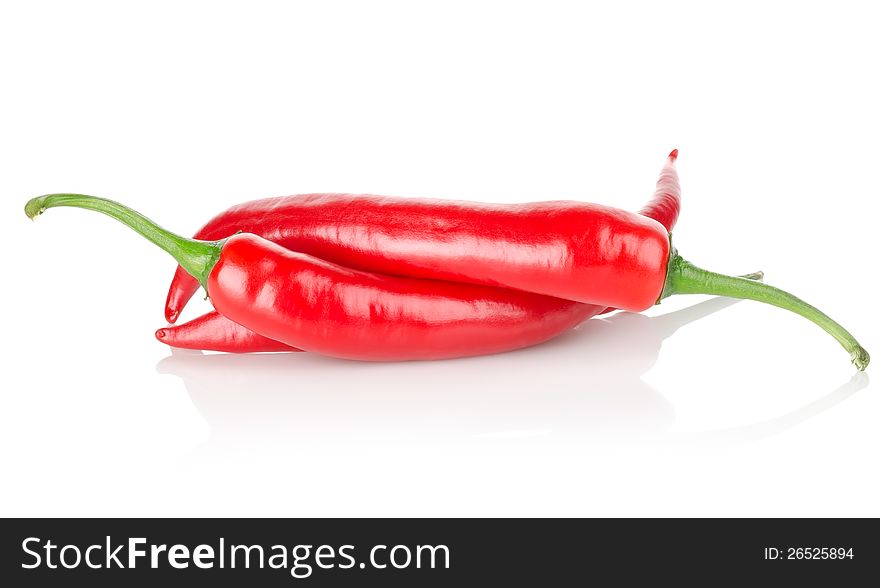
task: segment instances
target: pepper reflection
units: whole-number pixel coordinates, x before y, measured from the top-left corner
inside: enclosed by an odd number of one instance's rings
[[[177,350],[157,364],[157,371],[181,377],[194,405],[211,427],[211,445],[229,445],[241,450],[270,441],[324,444],[385,441],[423,443],[473,440],[477,438],[543,437],[546,441],[576,438],[607,439],[685,444],[739,443],[779,433],[835,405],[869,383],[866,374],[859,373],[843,386],[814,402],[778,418],[748,426],[696,434],[670,434],[676,415],[669,401],[640,378],[656,363],[663,341],[681,327],[738,302],[728,298],[714,298],[687,308],[655,317],[620,312],[605,318],[593,318],[574,330],[538,347],[490,356],[430,362],[374,363],[335,360],[308,353],[249,354],[208,354]]]

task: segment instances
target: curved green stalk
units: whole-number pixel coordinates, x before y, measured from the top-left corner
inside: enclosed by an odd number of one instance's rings
[[[178,263],[204,287],[208,277],[219,256],[223,241],[201,241],[182,237],[167,230],[141,214],[117,202],[102,198],[77,194],[51,194],[30,199],[25,206],[25,212],[29,218],[33,219],[49,208],[65,206],[87,209],[99,212],[117,220],[129,227],[173,256]]]
[[[752,280],[720,274],[702,269],[685,260],[674,249],[670,256],[666,282],[660,299],[676,294],[709,294],[741,299],[747,299],[770,304],[795,313],[809,320],[822,328],[836,339],[850,355],[853,362],[859,370],[865,370],[871,358],[868,353],[848,331],[821,311],[793,295],[774,287]]]

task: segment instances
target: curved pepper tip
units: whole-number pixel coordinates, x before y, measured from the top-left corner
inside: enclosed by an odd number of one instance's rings
[[[167,307],[165,313],[165,317],[168,322],[174,324],[179,317],[179,310],[175,309],[176,308]]]
[[[670,153],[668,157],[668,158],[674,162],[677,159],[679,151],[676,147]]]
[[[166,330],[167,329],[161,328],[157,330],[156,329],[155,336],[156,338],[161,341],[165,338],[166,334],[167,334]]]

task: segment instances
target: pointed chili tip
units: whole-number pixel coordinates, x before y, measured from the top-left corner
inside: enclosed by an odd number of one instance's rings
[[[670,160],[675,161],[677,160],[679,150],[675,147],[670,153],[668,157]]]
[[[31,198],[26,204],[24,208],[25,214],[32,220],[34,219],[45,211],[45,196]]]
[[[176,309],[166,308],[165,317],[168,322],[174,324],[179,317],[179,311]]]
[[[155,337],[160,340],[164,339],[167,333],[165,328],[159,328],[155,333]]]

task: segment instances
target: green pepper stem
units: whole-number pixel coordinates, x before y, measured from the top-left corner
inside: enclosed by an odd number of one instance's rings
[[[740,299],[747,299],[770,304],[795,313],[809,320],[822,328],[836,339],[850,355],[855,366],[860,370],[865,370],[871,358],[868,353],[848,331],[821,311],[789,293],[757,281],[720,274],[702,269],[683,259],[677,252],[673,251],[670,258],[666,282],[660,299],[676,294],[707,294],[724,296]]]
[[[223,241],[201,241],[182,237],[163,228],[145,216],[117,202],[102,198],[77,194],[50,194],[31,199],[25,206],[25,212],[29,218],[33,219],[49,208],[65,206],[81,208],[99,212],[118,220],[167,252],[191,275],[196,278],[203,287],[219,256]]]
[[[751,273],[741,275],[737,277],[739,277],[744,279],[758,281],[762,281],[764,277],[763,271],[759,271]]]

